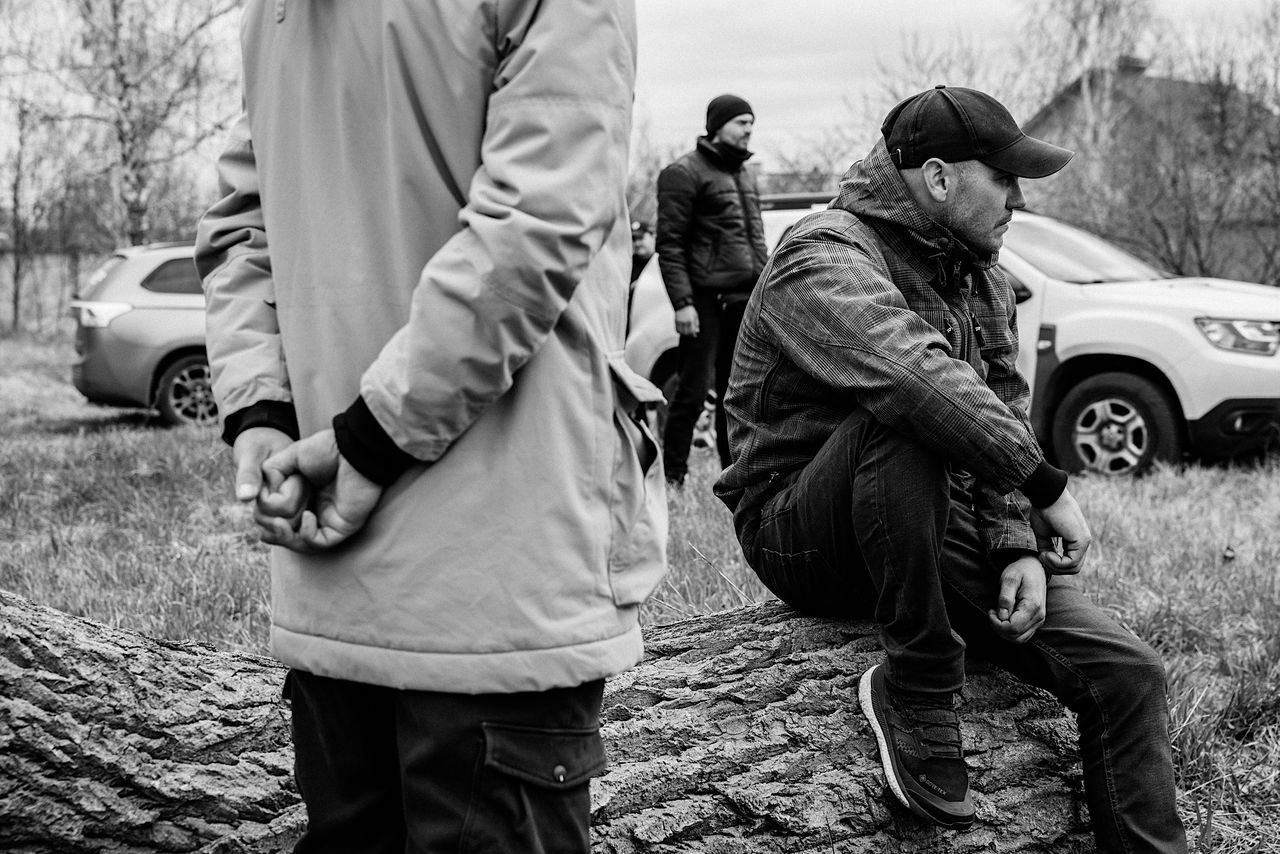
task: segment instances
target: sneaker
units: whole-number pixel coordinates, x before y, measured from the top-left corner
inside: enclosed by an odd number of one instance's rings
[[[931,695],[895,691],[890,688],[881,665],[874,665],[862,675],[859,687],[860,705],[875,733],[883,766],[889,787],[900,802],[918,815],[947,828],[963,829],[973,825],[975,811],[969,792],[958,717],[951,695]]]

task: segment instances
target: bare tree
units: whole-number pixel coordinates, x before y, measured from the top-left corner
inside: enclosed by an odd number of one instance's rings
[[[642,119],[633,126],[631,146],[631,159],[627,190],[627,196],[631,219],[653,224],[656,219],[657,206],[656,185],[658,175],[664,167],[676,159],[682,152],[679,146],[669,144],[662,147],[654,143],[649,123]]]
[[[978,37],[956,34],[941,43],[928,40],[915,33],[906,33],[902,37],[898,53],[894,56],[877,58],[878,85],[869,102],[872,127],[877,127],[880,120],[894,104],[915,93],[939,84],[974,88],[994,94],[1015,113],[1033,106],[1027,103],[1028,77],[1019,42],[1006,44],[994,41],[988,36]]]
[[[1073,81],[1078,81],[1082,110],[1071,145],[1087,150],[1105,146],[1113,125],[1114,76],[1122,71],[1121,57],[1135,55],[1156,29],[1150,0],[1032,0],[1023,31],[1024,57],[1033,73],[1023,76],[1037,102],[1044,103]]]
[[[1062,91],[1037,118],[1034,129],[1079,151],[1073,167],[1035,187],[1036,202],[1045,202],[1055,213],[1115,239],[1172,273],[1274,281],[1280,256],[1280,111],[1280,92],[1274,44],[1280,29],[1280,5],[1273,1],[1243,32],[1209,31],[1166,33],[1162,42],[1173,51],[1165,60],[1165,74],[1148,73],[1143,65],[1123,56],[1112,69],[1088,69]]]
[[[20,328],[22,307],[22,287],[31,255],[28,221],[26,216],[29,145],[31,134],[32,112],[28,101],[19,99],[14,106],[16,138],[10,166],[9,196],[10,212],[10,248],[12,289],[11,298],[11,330],[15,332]]]
[[[216,46],[227,41],[231,17],[241,0],[185,0],[181,4],[162,0],[63,0],[40,7],[38,24],[29,19],[26,25],[43,29],[44,37],[24,50],[21,59],[26,74],[41,77],[57,96],[48,112],[64,122],[101,130],[102,150],[84,153],[110,176],[118,206],[118,237],[135,244],[147,241],[156,183],[168,166],[192,152],[227,123],[235,111],[236,88]]]
[[[834,193],[838,186],[840,176],[850,163],[863,155],[867,147],[858,140],[858,134],[848,125],[838,125],[812,136],[790,151],[776,155],[776,163],[768,172],[761,176],[760,187],[762,191],[771,193],[828,191]]]

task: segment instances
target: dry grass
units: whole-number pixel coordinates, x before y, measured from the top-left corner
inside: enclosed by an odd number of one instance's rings
[[[164,429],[142,412],[99,409],[85,403],[66,381],[71,354],[65,343],[0,342],[0,586],[66,611],[164,638],[201,640],[227,650],[263,653],[269,617],[265,550],[249,532],[249,519],[230,496],[229,454],[210,430]],[[1098,541],[1082,579],[1093,597],[1160,650],[1167,664],[1183,810],[1196,850],[1224,854],[1280,851],[1280,466],[1275,459],[1251,468],[1195,468],[1159,471],[1141,480],[1080,479],[1075,489],[1094,526]],[[698,453],[686,489],[671,495],[671,574],[642,614],[646,623],[661,623],[761,600],[768,595],[741,559],[726,510],[710,493],[714,453]]]

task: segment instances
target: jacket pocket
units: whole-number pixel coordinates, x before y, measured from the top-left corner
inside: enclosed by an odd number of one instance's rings
[[[993,367],[1006,376],[1016,370],[1017,343],[1009,327],[1007,318],[993,313],[975,313],[974,321],[982,331],[978,332],[980,357],[984,367],[984,379]]]
[[[613,424],[616,437],[611,494],[611,537],[608,564],[610,588],[615,604],[622,607],[638,605],[656,588],[665,572],[668,523],[664,475],[657,444],[641,410],[663,399],[657,388],[630,369],[619,352],[608,357],[615,390]]]

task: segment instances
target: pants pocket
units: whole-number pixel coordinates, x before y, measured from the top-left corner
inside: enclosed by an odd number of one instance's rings
[[[782,552],[762,547],[759,552],[757,574],[765,586],[780,599],[803,613],[818,615],[843,614],[850,610],[844,585],[831,569],[821,553],[812,549],[795,552]]]
[[[484,749],[464,831],[462,851],[472,854],[505,854],[522,851],[568,854],[588,854],[590,849],[589,826],[589,780],[603,771],[606,763],[604,748],[598,729],[552,729],[482,722]]]

